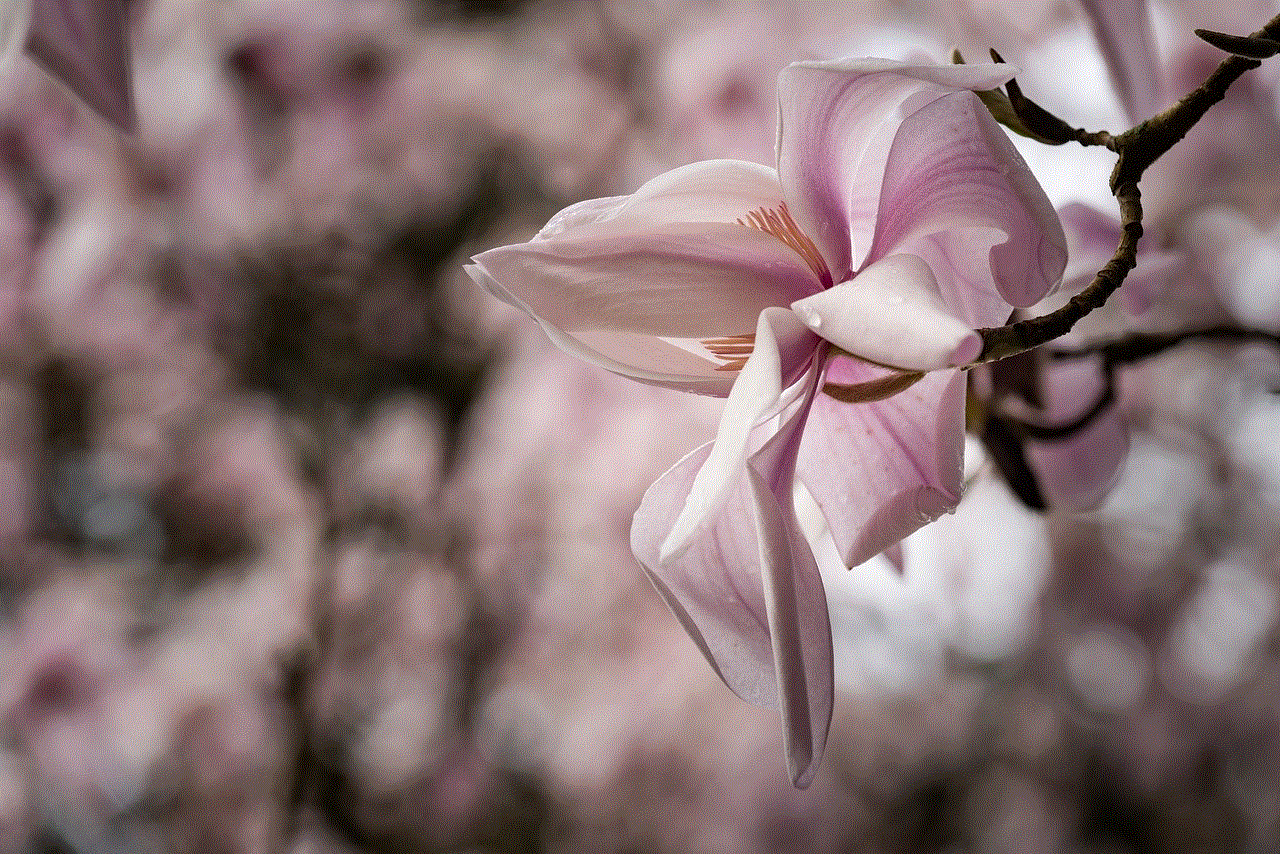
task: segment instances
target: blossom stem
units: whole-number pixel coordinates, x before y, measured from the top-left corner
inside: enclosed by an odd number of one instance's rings
[[[1070,422],[1053,426],[1046,426],[1026,421],[1005,413],[988,418],[985,430],[990,429],[993,422],[1000,422],[1005,435],[1051,442],[1065,440],[1087,427],[1115,402],[1115,377],[1118,366],[1133,364],[1158,356],[1179,345],[1199,341],[1211,341],[1235,343],[1264,343],[1280,349],[1280,334],[1263,330],[1228,326],[1215,326],[1169,333],[1134,333],[1119,339],[1074,347],[1048,350],[1047,354],[1050,359],[1063,360],[1101,356],[1105,381],[1103,389],[1092,405]],[[1000,433],[993,438],[1002,438]]]
[[[1261,64],[1259,60],[1233,55],[1222,61],[1202,84],[1165,111],[1102,143],[1117,153],[1117,162],[1110,179],[1111,189],[1120,207],[1122,234],[1114,254],[1089,285],[1061,308],[1048,314],[999,327],[977,330],[983,339],[983,348],[975,363],[997,361],[1044,344],[1066,334],[1080,319],[1101,306],[1117,290],[1136,263],[1137,248],[1143,232],[1141,197],[1138,184],[1145,170],[1185,136],[1213,105],[1222,99],[1231,85],[1243,74]],[[1280,14],[1249,38],[1280,40]]]
[[[1053,349],[1048,352],[1050,358],[1062,360],[1101,355],[1108,366],[1135,363],[1157,356],[1178,345],[1195,341],[1211,341],[1241,343],[1255,342],[1269,344],[1280,350],[1280,334],[1264,330],[1227,326],[1215,326],[1169,333],[1135,333],[1112,341],[1069,348]]]
[[[1092,423],[1116,402],[1113,366],[1108,365],[1105,384],[1095,401],[1083,412],[1071,421],[1056,426],[1046,426],[1023,420],[1004,414],[997,416],[996,420],[1004,422],[1008,430],[1020,438],[1029,438],[1044,442],[1059,442],[1067,440]]]

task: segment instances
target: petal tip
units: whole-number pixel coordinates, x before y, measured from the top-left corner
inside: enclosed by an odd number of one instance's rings
[[[687,498],[671,529],[660,545],[658,555],[659,563],[663,565],[679,558],[688,551],[696,539],[696,534],[704,525],[710,509],[706,500],[696,493],[691,493]]]
[[[479,261],[479,256],[475,256],[470,263],[463,265],[463,270],[475,284],[492,295],[509,304],[514,304],[510,298]]]
[[[803,790],[808,789],[815,778],[819,763],[813,761],[812,757],[806,756],[802,757],[788,756],[788,768],[792,783],[796,789]]]
[[[665,565],[678,558],[687,551],[692,541],[692,531],[683,531],[678,527],[674,527],[661,543],[658,554],[659,565]]]
[[[805,324],[810,329],[816,333],[821,333],[823,322],[821,314],[812,303],[801,300],[793,303],[791,307]]]
[[[971,331],[965,335],[953,351],[950,358],[950,365],[958,367],[973,363],[979,356],[983,348],[983,338],[975,331]]]

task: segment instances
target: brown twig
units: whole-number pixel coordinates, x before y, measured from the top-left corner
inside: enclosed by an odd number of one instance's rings
[[[1280,334],[1263,330],[1228,326],[1216,326],[1168,333],[1134,333],[1116,340],[1070,348],[1053,349],[1048,352],[1050,358],[1059,360],[1079,358],[1100,354],[1108,365],[1132,364],[1156,356],[1176,346],[1194,341],[1210,341],[1240,343],[1254,342],[1267,344],[1280,349]]]
[[[1141,197],[1138,185],[1144,171],[1183,138],[1211,107],[1223,98],[1231,85],[1244,73],[1261,65],[1259,60],[1233,55],[1225,59],[1203,83],[1168,109],[1118,136],[1110,137],[1103,143],[1079,141],[1083,144],[1103,144],[1117,153],[1117,162],[1110,178],[1111,189],[1120,207],[1122,235],[1114,254],[1089,285],[1061,308],[1046,315],[998,327],[978,330],[985,342],[977,363],[997,361],[1049,342],[1067,333],[1080,319],[1101,306],[1120,286],[1136,262],[1138,244],[1143,232]],[[1248,38],[1266,40],[1280,40],[1280,14]],[[1088,138],[1091,132],[1072,131]]]

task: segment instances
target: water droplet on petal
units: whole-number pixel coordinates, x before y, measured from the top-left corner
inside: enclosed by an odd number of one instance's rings
[[[816,332],[820,330],[823,322],[822,318],[816,310],[809,306],[800,306],[800,313],[807,326]]]

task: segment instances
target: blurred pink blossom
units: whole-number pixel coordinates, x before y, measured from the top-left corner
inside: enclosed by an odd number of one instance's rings
[[[39,63],[102,117],[123,131],[130,132],[137,126],[132,91],[132,72],[128,38],[129,22],[125,0],[27,0],[27,2],[9,3],[2,24],[6,32],[3,41],[11,43],[29,22],[29,31],[26,36],[26,51]]]
[[[1070,262],[1064,275],[1064,291],[1074,292],[1084,288],[1107,262],[1121,241],[1121,226],[1118,218],[1081,203],[1069,203],[1059,210],[1070,251]],[[1188,265],[1187,253],[1178,249],[1166,249],[1155,243],[1153,234],[1140,244],[1134,269],[1129,274],[1118,292],[1125,310],[1131,317],[1142,315],[1165,297],[1172,284],[1186,277]]]
[[[1215,205],[1199,212],[1185,222],[1184,230],[1192,253],[1220,301],[1233,317],[1245,324],[1267,330],[1280,329],[1280,290],[1275,275],[1276,265],[1280,260],[1280,225],[1265,230],[1258,227],[1251,217],[1227,205]]]
[[[1025,449],[1027,460],[1036,475],[1040,489],[1048,506],[1081,510],[1092,509],[1102,502],[1117,482],[1129,450],[1129,432],[1123,413],[1107,390],[1108,378],[1100,354],[1071,359],[1042,361],[1039,379],[1040,407],[1018,406],[1015,413],[1025,421],[1051,432],[1055,428],[1063,430],[1061,435],[1028,438]],[[1078,429],[1064,429],[1078,424]]]
[[[1136,122],[1152,116],[1159,108],[1163,93],[1159,66],[1155,52],[1146,0],[1080,0],[1080,5],[1091,26],[1116,91],[1130,120]]]
[[[774,136],[771,123],[777,98],[777,68],[793,57],[797,31],[781,6],[735,5],[713,13],[709,8],[679,29],[661,53],[657,76],[659,116],[669,117],[673,148],[689,157],[729,157],[766,163],[773,159]]]

